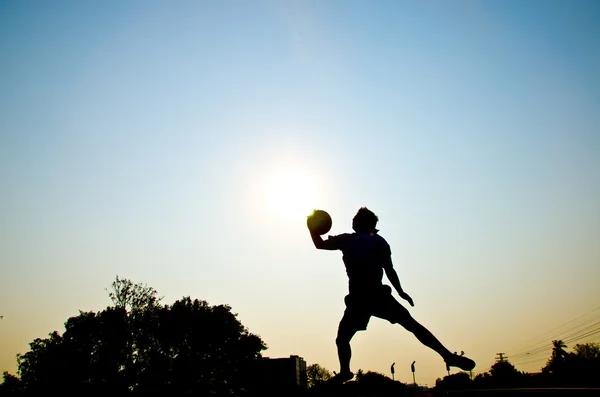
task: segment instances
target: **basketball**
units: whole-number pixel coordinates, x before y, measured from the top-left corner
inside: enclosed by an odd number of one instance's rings
[[[330,215],[326,211],[322,210],[314,210],[307,218],[307,225],[310,231],[321,235],[325,234],[331,230],[332,224],[332,219]]]

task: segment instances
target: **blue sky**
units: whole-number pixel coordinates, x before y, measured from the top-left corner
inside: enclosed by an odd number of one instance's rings
[[[301,355],[309,362],[337,369],[334,339],[347,288],[340,253],[316,252],[305,229],[304,215],[314,208],[327,209],[335,219],[331,233],[349,232],[350,220],[359,206],[367,206],[379,214],[381,234],[389,241],[403,286],[416,302],[410,312],[452,350],[464,350],[478,362],[477,371],[487,371],[498,351],[510,353],[535,337],[598,307],[600,272],[600,49],[599,4],[593,1],[464,1],[453,2],[364,1],[81,2],[5,1],[0,3],[0,138],[0,312],[0,370],[16,371],[15,354],[27,352],[28,342],[62,328],[65,320],[83,310],[101,310],[110,303],[106,290],[116,275],[154,286],[169,304],[183,295],[231,305],[245,325],[269,344],[268,356]],[[411,382],[410,363],[417,360],[420,382],[431,384],[446,371],[440,359],[401,328],[373,319],[368,331],[355,337],[353,367],[385,373],[395,361],[399,380]],[[546,359],[516,366],[522,370],[537,372]]]

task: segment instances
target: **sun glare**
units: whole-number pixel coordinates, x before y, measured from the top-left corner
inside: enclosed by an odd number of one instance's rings
[[[314,208],[316,196],[316,183],[307,174],[297,171],[290,170],[280,171],[280,172],[274,176],[269,185],[267,195],[269,208],[282,218],[287,219],[301,219],[306,217]]]

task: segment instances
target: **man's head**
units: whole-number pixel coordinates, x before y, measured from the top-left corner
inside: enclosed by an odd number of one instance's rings
[[[365,207],[361,207],[353,219],[352,226],[353,230],[358,233],[377,233],[378,229],[375,228],[378,221],[378,217],[371,211]]]

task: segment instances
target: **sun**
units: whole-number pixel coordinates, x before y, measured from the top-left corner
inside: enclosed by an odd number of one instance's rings
[[[288,169],[278,171],[270,181],[267,190],[267,202],[270,209],[283,219],[296,220],[306,218],[314,208],[317,192],[315,180],[306,173],[299,170],[292,170]]]

